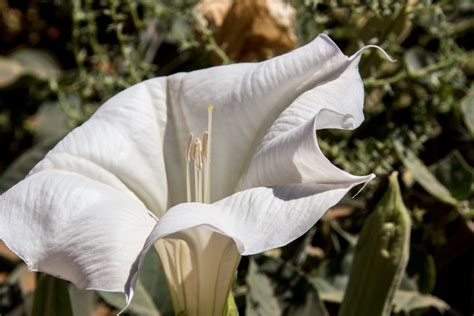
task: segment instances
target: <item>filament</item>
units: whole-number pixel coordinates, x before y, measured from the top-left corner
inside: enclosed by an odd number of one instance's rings
[[[210,177],[211,155],[211,147],[212,117],[213,105],[209,104],[208,107],[208,131],[204,132],[201,139],[199,138],[194,138],[192,133],[188,136],[188,140],[186,144],[184,156],[185,160],[186,186],[186,194],[187,202],[193,202],[193,192],[191,184],[191,160],[193,161],[194,181],[194,201],[202,203],[210,203]]]
[[[185,150],[185,159],[186,167],[185,165],[186,171],[186,190],[187,202],[191,202],[192,200],[191,194],[190,173],[190,169],[191,153],[193,142],[193,134],[191,133],[188,137],[188,141]]]
[[[202,141],[198,138],[197,137],[194,141],[193,152],[194,168],[194,172],[195,178],[194,177],[195,189],[195,198],[196,202],[203,202],[202,195],[202,169],[203,165],[202,158]]]

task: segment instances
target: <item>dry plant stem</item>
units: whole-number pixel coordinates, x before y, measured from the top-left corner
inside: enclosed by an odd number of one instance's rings
[[[214,38],[211,30],[204,25],[201,21],[200,17],[198,15],[195,11],[193,11],[192,16],[196,23],[199,29],[199,32],[204,36],[207,43],[208,48],[216,53],[222,61],[222,64],[228,64],[232,63],[232,61],[225,52],[217,43]]]

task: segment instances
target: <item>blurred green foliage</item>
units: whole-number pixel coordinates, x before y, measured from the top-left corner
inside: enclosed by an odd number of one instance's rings
[[[413,223],[410,241],[410,258],[394,300],[394,314],[406,315],[433,314],[471,315],[474,311],[474,292],[472,280],[474,261],[474,200],[473,196],[474,136],[474,57],[472,49],[474,34],[474,3],[469,0],[407,0],[403,1],[377,0],[342,1],[338,0],[291,0],[297,12],[297,34],[302,45],[322,32],[328,33],[348,56],[365,44],[380,45],[397,61],[390,64],[375,49],[363,55],[360,68],[366,89],[365,123],[353,133],[330,130],[318,132],[320,146],[330,160],[349,172],[356,174],[376,173],[378,177],[354,199],[347,198],[324,217],[316,227],[288,246],[256,257],[242,259],[234,289],[235,300],[241,314],[336,315],[348,281],[357,238],[365,221],[386,188],[387,175],[397,169],[400,173],[402,195]],[[34,164],[69,130],[85,121],[103,102],[119,91],[147,78],[212,66],[214,53],[226,62],[230,60],[212,38],[212,30],[196,23],[199,17],[194,10],[195,0],[126,0],[14,1],[0,0],[0,109],[0,190],[4,191],[22,178]],[[171,314],[168,294],[156,254],[149,254],[129,314],[158,313]],[[8,280],[0,284],[0,314],[11,312],[26,314],[32,299],[18,294],[16,271],[18,264],[0,256],[0,271],[9,272]],[[111,295],[101,294],[92,301],[120,309],[120,303]],[[72,307],[77,313],[78,301],[88,300],[81,291],[72,297]]]

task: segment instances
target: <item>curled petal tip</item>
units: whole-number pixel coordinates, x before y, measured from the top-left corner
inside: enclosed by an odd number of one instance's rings
[[[358,57],[368,49],[370,48],[374,48],[377,49],[382,52],[383,55],[391,62],[395,62],[398,60],[393,59],[384,49],[379,46],[375,45],[369,45],[365,46],[360,49],[350,57],[350,60],[352,60]]]
[[[358,192],[351,197],[353,198],[357,197],[360,193],[361,192],[362,192],[369,182],[375,178],[377,176],[373,173],[371,174],[367,176],[366,175],[366,179],[364,183],[363,181],[363,186],[357,191]]]

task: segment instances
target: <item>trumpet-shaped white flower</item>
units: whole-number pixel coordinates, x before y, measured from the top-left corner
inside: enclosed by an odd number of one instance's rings
[[[70,281],[80,288],[124,292],[129,304],[144,254],[153,244],[158,251],[167,276],[175,309],[190,315],[221,315],[240,255],[250,255],[287,244],[304,233],[354,186],[370,180],[374,175],[354,176],[341,170],[329,162],[319,150],[315,130],[328,128],[355,129],[363,120],[363,84],[357,69],[362,50],[350,57],[345,56],[328,36],[322,35],[307,45],[285,55],[260,63],[235,64],[148,80],[123,91],[104,104],[87,122],[70,133],[23,180],[0,197],[0,237],[32,270],[45,272]],[[212,128],[203,138],[188,138],[189,134],[199,135]],[[214,111],[207,109],[209,102],[215,105]],[[212,115],[212,127],[208,118],[209,110]]]

